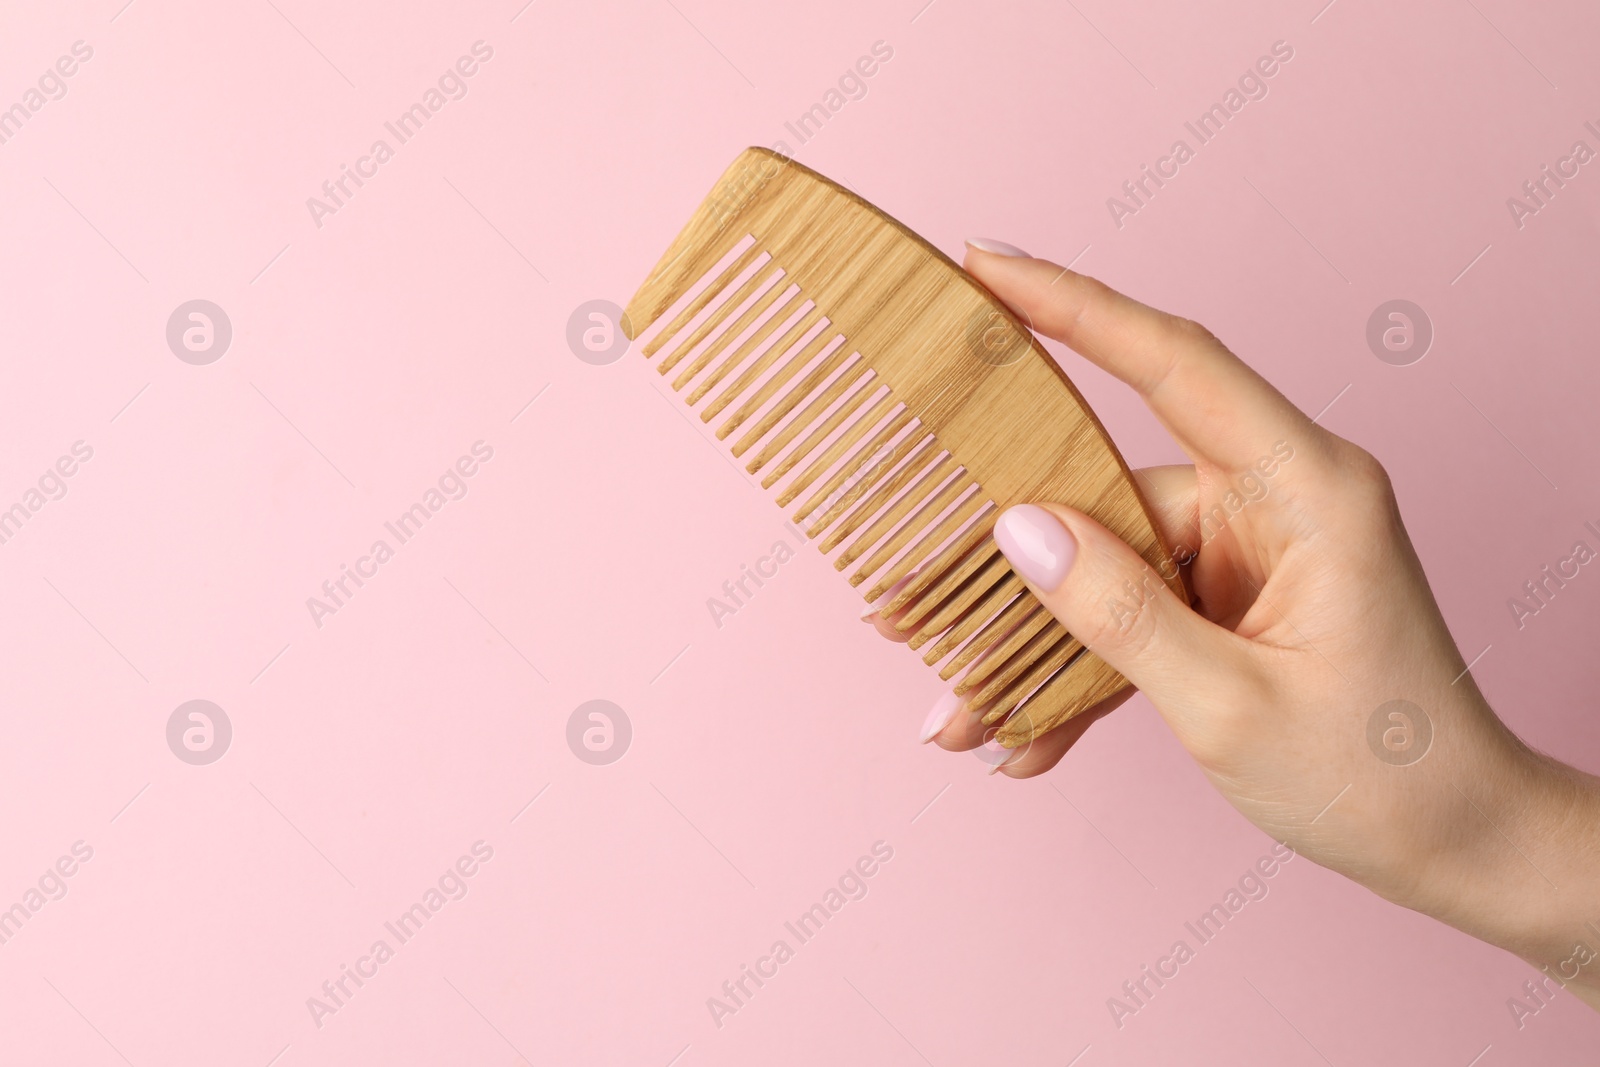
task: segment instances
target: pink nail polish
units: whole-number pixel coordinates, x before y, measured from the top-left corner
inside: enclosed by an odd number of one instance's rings
[[[979,758],[990,767],[988,774],[992,775],[996,773],[1019,757],[1023,750],[1019,749],[1009,749],[999,744],[997,740],[990,739],[978,751]]]
[[[1018,574],[1039,589],[1048,592],[1057,588],[1065,578],[1076,557],[1077,544],[1065,527],[1049,511],[1034,505],[1019,505],[1004,511],[994,526],[994,540]]]
[[[948,725],[962,705],[961,699],[952,692],[943,695],[936,701],[926,719],[921,732],[920,741],[927,744]]]
[[[971,247],[984,252],[1015,258],[1033,258],[1029,253],[1015,246],[1005,242],[982,238],[969,238],[965,242]]]

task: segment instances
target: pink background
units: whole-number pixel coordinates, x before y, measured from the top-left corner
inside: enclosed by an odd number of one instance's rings
[[[1506,601],[1600,518],[1594,417],[1599,162],[1518,229],[1505,201],[1600,122],[1600,9],[1584,4],[1308,2],[981,4],[967,0],[759,5],[720,0],[421,4],[97,0],[0,13],[0,108],[16,103],[80,39],[94,54],[0,150],[0,312],[4,318],[0,506],[10,507],[79,439],[94,454],[0,551],[0,645],[6,694],[0,908],[19,900],[80,839],[94,854],[0,950],[0,1020],[7,1062],[87,1064],[795,1064],[1536,1063],[1592,1059],[1595,1018],[1565,993],[1519,1030],[1505,1006],[1533,969],[1298,860],[1120,1030],[1105,1005],[1272,846],[1213,793],[1142,699],[1096,727],[1058,770],[1022,784],[915,741],[938,684],[913,655],[861,627],[855,595],[809,547],[719,630],[704,603],[785,533],[767,494],[719,458],[636,351],[605,367],[579,361],[565,341],[568,316],[586,300],[625,300],[739,148],[781,141],[958,257],[963,236],[1005,238],[1207,324],[1310,412],[1384,459],[1450,624],[1499,712],[1531,743],[1595,771],[1598,577],[1587,571],[1519,632]],[[1295,58],[1147,207],[1117,228],[1104,203],[1281,39]],[[319,229],[305,204],[478,39],[494,49],[466,87]],[[454,500],[319,629],[305,604],[480,439],[495,451]],[[320,1029],[305,1004],[480,839],[494,857]],[[720,1029],[705,1006],[880,839],[894,859]],[[1128,392],[1068,355],[1064,361],[1136,467],[1179,457]],[[1420,303],[1438,334],[1420,363],[1390,367],[1366,348],[1368,314],[1393,297]],[[225,308],[235,337],[218,362],[193,367],[166,347],[167,316],[195,297]],[[632,720],[632,748],[608,767],[581,763],[564,740],[573,708],[602,697]],[[167,717],[192,698],[225,708],[235,733],[221,761],[192,767],[167,748]],[[880,39],[894,55],[809,144],[784,131]]]

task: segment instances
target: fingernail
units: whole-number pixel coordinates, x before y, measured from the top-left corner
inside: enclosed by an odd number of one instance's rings
[[[1051,513],[1037,506],[1025,504],[1013,507],[1001,514],[994,527],[994,540],[1018,574],[1040,590],[1051,591],[1061,584],[1075,560],[1077,545],[1070,533]]]
[[[970,238],[965,241],[969,246],[983,252],[1016,258],[1033,258],[1029,253],[1011,244],[996,240],[981,238]]]
[[[869,606],[860,616],[861,621],[866,622],[872,622],[874,617],[878,614],[878,608],[874,606]]]
[[[1022,755],[1022,749],[1009,749],[1003,746],[996,740],[992,739],[984,744],[980,750],[982,760],[990,765],[989,775],[993,775]]]
[[[929,742],[949,724],[961,706],[961,699],[951,691],[943,695],[936,701],[926,719],[921,731],[920,740],[923,744]]]

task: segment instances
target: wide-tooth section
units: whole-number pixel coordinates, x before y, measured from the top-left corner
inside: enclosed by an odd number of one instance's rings
[[[943,631],[935,631],[925,627],[912,634],[907,642],[914,651],[933,641],[933,647],[923,654],[924,662],[931,664],[941,659],[952,649],[961,645],[1000,614],[1004,613],[1017,597],[1016,585],[1005,581],[994,584],[951,625]]]
[[[864,436],[881,424],[884,418],[892,416],[902,428],[911,416],[902,411],[896,412],[899,406],[892,393],[885,391],[862,416],[851,421],[823,450],[780,491],[776,502],[784,508],[809,487],[816,478],[839,462],[845,455],[856,447]]]
[[[784,361],[779,376],[793,375],[792,360],[786,360],[785,356],[795,356],[816,342],[829,325],[814,305],[807,301],[762,343],[746,346],[757,358],[745,365],[746,354],[737,354],[721,364],[697,386],[687,400],[691,407],[721,383],[723,377],[736,367],[744,366],[737,378],[721,390],[701,412],[701,420],[708,423],[724,410],[726,406],[741,395],[775,364]],[[810,358],[809,353],[801,363]]]
[[[1030,593],[1024,592],[1011,601],[1001,612],[979,625],[968,623],[977,616],[976,612],[944,634],[924,656],[924,661],[931,665],[938,662],[954,649],[956,653],[940,669],[940,678],[948,680],[983,656],[982,663],[996,665],[1051,621],[1051,617]],[[992,651],[999,659],[985,655]],[[962,644],[969,635],[972,639]]]
[[[809,373],[768,411],[750,432],[754,438],[764,434],[795,405],[849,359],[851,354],[842,335],[836,335],[819,348],[814,340],[802,356],[788,362],[758,388],[716,431],[718,439],[724,439],[784,388],[793,376],[810,363],[819,349],[827,354]]]
[[[1085,651],[1067,667],[1061,670],[1029,698],[1000,729],[995,738],[1004,746],[1015,747],[1021,745],[1126,689],[1129,683],[1094,653]]]
[[[930,598],[924,598],[905,611],[894,626],[900,632],[909,634],[916,648],[952,625],[976,604],[992,589],[1000,584],[1015,580],[1002,557],[996,557],[970,577],[949,597],[929,611]]]
[[[1066,636],[1066,631],[1040,606],[1027,615],[1023,622],[1007,627],[1000,621],[1005,612],[995,618],[968,645],[977,647],[969,669],[962,677],[961,684],[969,689],[989,678],[1041,632],[1052,631],[1057,637]],[[1019,596],[1007,610],[1020,604],[1024,609],[1030,600]]]
[[[905,613],[898,628],[903,632],[909,632],[974,574],[991,566],[999,557],[999,550],[986,531],[976,531],[983,542],[948,560],[942,559],[918,571],[904,589],[889,599],[883,611],[888,614]],[[903,593],[914,586],[920,587],[914,599],[905,599]]]
[[[724,335],[732,338],[731,344],[740,347],[760,334],[761,330],[799,292],[798,285],[782,286],[782,271],[764,280],[755,298],[742,305],[744,310]],[[680,391],[702,371],[719,352],[720,340],[706,346],[682,370],[672,384],[674,390]],[[664,375],[670,368],[665,362],[658,368]]]
[[[986,708],[982,717],[983,725],[991,725],[1006,718],[1057,672],[1068,668],[1070,664],[1083,650],[1082,645],[1069,637],[1060,640],[1043,654],[1026,654],[1017,656],[1013,660],[1022,660],[1026,656],[1027,668],[983,702],[975,702],[970,706]]]
[[[912,423],[913,417],[903,406],[897,403],[894,413],[863,445],[860,440],[865,428],[855,424],[842,435],[780,495],[780,501],[803,483],[807,483],[822,471],[831,468],[839,461],[844,461],[813,494],[795,515],[796,521],[803,521],[819,506],[828,501],[837,499],[837,495],[849,480],[870,464],[880,469],[893,441]],[[917,437],[914,431],[906,436],[914,441]]]
[[[682,345],[677,346],[657,364],[658,373],[665,377],[685,358],[694,353],[698,353],[697,359],[715,351],[737,334],[735,323],[768,292],[781,293],[781,270],[758,279],[756,270],[737,282],[728,300],[713,305],[705,318]]]
[[[843,498],[834,506],[843,517],[834,525],[827,516],[817,522],[820,529],[833,528],[818,547],[825,553],[830,552],[852,535],[881,510],[899,493],[914,481],[930,463],[936,462],[941,451],[936,442],[930,435],[911,452],[905,462],[879,481],[869,494],[865,491],[870,478],[864,478],[851,490],[867,493],[848,515],[842,512],[851,505]]]
[[[1024,644],[1023,648],[1003,663],[999,668],[988,673],[981,681],[969,682],[964,678],[956,683],[953,691],[966,698],[969,707],[975,710],[987,707],[990,714],[996,714],[998,705],[991,707],[998,699],[1009,691],[1033,666],[1052,654],[1064,652],[1064,658],[1049,673],[1057,669],[1080,648],[1072,638],[1057,627],[1046,627]],[[997,713],[1002,714],[1016,705],[1027,693],[1015,693],[1016,699]],[[1035,685],[1048,677],[1048,673],[1038,679]]]
[[[682,310],[666,328],[643,346],[642,351],[646,358],[654,356],[664,344],[678,333],[716,298],[721,298],[718,306],[734,299],[739,288],[772,258],[753,244],[727,265],[707,287]],[[733,279],[733,284],[723,285],[724,278]],[[705,323],[710,324],[715,317],[714,313]]]
[[[850,579],[852,586],[858,586],[900,552],[919,534],[924,532],[942,514],[965,493],[976,490],[975,484],[958,467],[958,473],[943,484],[936,494],[921,504],[910,518],[877,547]],[[881,536],[875,529],[847,548],[835,563],[836,569],[841,569]],[[922,490],[920,486],[903,498],[908,500]],[[930,477],[930,489],[937,487],[939,483]],[[954,458],[950,456],[950,465],[956,466]],[[940,478],[946,477],[941,468]]]
[[[813,396],[804,408],[784,425],[778,433],[772,436],[746,467],[747,473],[756,474],[774,457],[791,443],[825,411],[838,402],[869,374],[870,370],[865,361],[857,356],[825,389]],[[742,457],[751,445],[763,438],[770,427],[763,428],[764,417],[731,447],[735,456]],[[779,405],[788,408],[788,398]]]
[[[898,468],[909,456],[919,453],[925,454],[928,448],[935,447],[931,437],[920,425],[914,425],[885,451],[864,448],[860,457],[854,458],[838,473],[850,472],[843,481],[835,482],[833,477],[822,489],[818,489],[795,517],[801,521],[816,508],[826,504],[826,508],[821,517],[814,520],[808,536],[819,536],[885,478],[899,477]],[[858,466],[857,459],[865,460]]]
[[[900,556],[878,579],[866,596],[869,602],[876,602],[898,583],[906,583],[890,597],[883,609],[887,614],[897,611],[937,581],[947,568],[962,558],[989,535],[994,505],[978,491],[967,496],[913,547]],[[866,576],[858,574],[851,582],[858,584]]]
[[[836,430],[860,411],[865,404],[876,396],[888,401],[891,395],[884,390],[869,370],[868,379],[846,397],[836,409],[791,450],[762,478],[763,488],[771,488],[796,465],[810,455]],[[780,441],[788,431],[788,426],[767,444],[747,468],[753,475],[774,459],[784,446]],[[733,448],[737,455],[755,442],[748,435]]]
[[[818,325],[820,314],[810,301],[786,302],[783,311],[769,319],[739,347],[716,365],[688,394],[686,401],[690,406],[696,405],[736,369],[743,368],[738,381],[748,383],[768,367],[810,329]],[[701,412],[701,421],[710,421],[731,398],[726,388],[718,397],[719,402]],[[752,356],[757,357],[746,366]]]
[[[834,559],[834,569],[842,571],[883,538],[914,510],[926,502],[957,468],[956,461],[947,453],[942,453],[937,462],[918,478],[917,482],[887,509],[864,531]],[[904,544],[921,528],[912,519],[896,536],[904,536]],[[932,519],[920,510],[917,518]],[[951,486],[959,490],[959,481]]]

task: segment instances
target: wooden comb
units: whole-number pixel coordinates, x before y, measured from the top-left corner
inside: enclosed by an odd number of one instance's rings
[[[996,516],[1014,503],[1062,502],[1093,516],[1135,548],[1186,602],[1187,593],[1122,458],[1072,383],[1022,324],[966,272],[924,240],[859,197],[779,153],[751,147],[730,166],[629,303],[622,328],[631,339],[651,334],[641,350],[699,414],[785,508],[799,500],[794,519],[864,594],[887,614],[904,611],[895,625],[988,724],[1000,722],[1000,744],[1018,747],[1123,689],[1128,683],[1056,622],[1014,574],[990,535]]]

